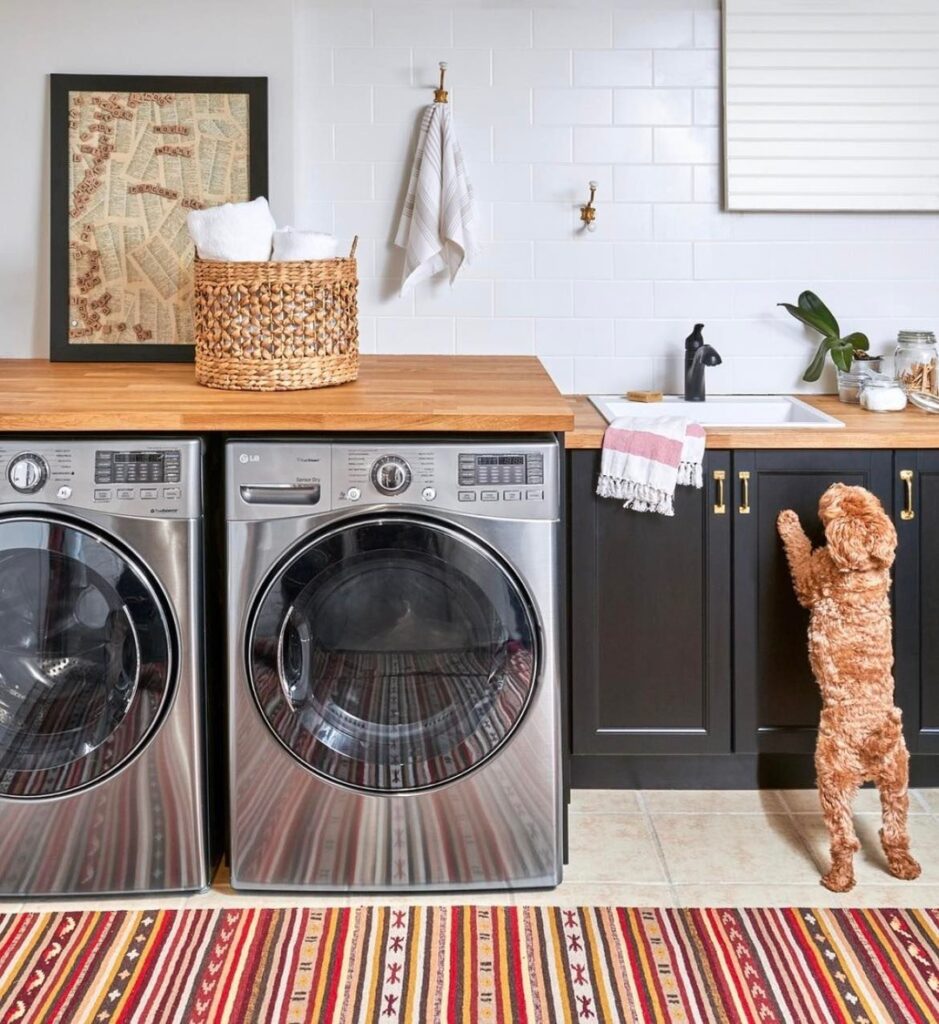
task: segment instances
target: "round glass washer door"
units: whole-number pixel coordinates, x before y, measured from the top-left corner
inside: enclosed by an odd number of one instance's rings
[[[54,517],[23,517],[0,518],[0,796],[35,798],[62,794],[94,783],[122,766],[139,751],[150,735],[170,697],[174,647],[164,607],[146,573],[128,555],[90,529]]]
[[[535,686],[539,658],[537,625],[528,600],[512,572],[492,551],[465,533],[428,520],[403,516],[358,518],[314,538],[271,576],[260,592],[247,635],[248,675],[260,712],[280,742],[307,768],[335,782],[371,792],[407,792],[437,786],[473,770],[505,744],[525,712]]]

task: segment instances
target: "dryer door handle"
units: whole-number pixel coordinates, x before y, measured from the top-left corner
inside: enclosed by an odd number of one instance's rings
[[[321,487],[319,483],[310,485],[279,484],[257,485],[244,485],[240,487],[240,495],[243,501],[248,504],[283,505],[314,505],[319,503],[321,495]]]

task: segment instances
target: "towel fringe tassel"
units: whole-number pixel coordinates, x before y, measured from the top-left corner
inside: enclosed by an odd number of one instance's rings
[[[692,486],[697,489],[703,488],[703,472],[701,463],[684,461],[679,464],[678,470],[677,483],[684,486]]]
[[[637,511],[658,513],[667,516],[674,516],[673,497],[662,490],[646,484],[641,484],[608,475],[601,475],[598,480],[597,495],[606,498],[614,498],[624,501],[623,507]]]

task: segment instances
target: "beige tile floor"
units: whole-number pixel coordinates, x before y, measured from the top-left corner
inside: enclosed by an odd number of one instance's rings
[[[827,837],[814,790],[786,791],[574,791],[571,800],[570,855],[563,884],[554,891],[441,895],[429,894],[338,897],[282,894],[255,895],[233,892],[223,868],[211,891],[187,898],[106,901],[112,906],[167,906],[171,907],[356,905],[380,903],[446,904],[472,902],[524,904],[667,906],[939,906],[939,790],[911,790],[911,830],[914,852],[925,868],[916,882],[900,882],[888,875],[878,841],[879,805],[875,791],[861,791],[855,804],[855,821],[862,848],[856,859],[857,887],[845,896],[834,895],[819,885],[819,875],[827,866]],[[100,907],[99,901],[60,903],[48,902],[0,903],[0,910]]]

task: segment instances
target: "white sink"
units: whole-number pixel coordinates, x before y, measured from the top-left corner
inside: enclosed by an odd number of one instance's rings
[[[609,423],[620,417],[647,419],[669,415],[684,416],[705,426],[732,428],[844,428],[844,423],[796,398],[785,396],[717,396],[701,402],[687,402],[679,396],[667,396],[660,402],[646,403],[629,401],[618,395],[591,395],[590,400]]]

